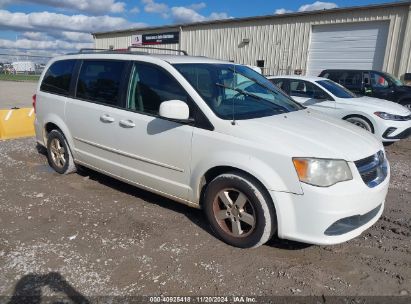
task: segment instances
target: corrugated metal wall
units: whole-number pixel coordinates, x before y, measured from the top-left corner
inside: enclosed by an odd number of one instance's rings
[[[180,40],[181,48],[185,50],[190,54],[228,60],[233,60],[238,63],[256,65],[256,60],[265,60],[266,74],[280,74],[289,73],[296,69],[306,70],[311,30],[313,25],[355,22],[368,22],[386,20],[390,22],[383,69],[388,72],[398,76],[403,75],[406,71],[411,72],[411,5],[397,5],[389,7],[377,7],[364,10],[352,10],[293,16],[276,17],[263,19],[257,19],[246,21],[236,21],[183,26]],[[179,31],[177,27],[153,29],[147,31],[142,30],[134,33],[129,32],[110,34],[103,34],[96,36],[96,48],[107,48],[111,45],[117,48],[125,48],[131,44],[131,35],[138,33],[150,33],[170,31]],[[179,49],[180,45],[176,44],[161,46],[163,47]],[[242,42],[245,38],[250,40],[248,44]]]

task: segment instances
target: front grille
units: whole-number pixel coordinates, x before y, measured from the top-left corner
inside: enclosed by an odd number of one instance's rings
[[[362,167],[365,165],[366,165],[374,161],[375,157],[375,153],[374,155],[372,155],[363,159],[355,161],[355,163],[357,167],[357,168]]]
[[[368,187],[372,188],[378,185],[384,181],[387,175],[387,161],[383,152],[384,151],[379,151],[379,152],[366,158],[355,161],[355,164],[364,182]]]
[[[377,170],[374,170],[363,174],[361,174],[363,181],[367,184],[368,184],[377,178],[378,174],[377,175]]]

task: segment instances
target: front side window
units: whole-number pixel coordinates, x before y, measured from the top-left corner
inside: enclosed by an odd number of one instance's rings
[[[115,61],[93,60],[86,60],[82,64],[77,84],[77,90],[76,97],[87,100],[109,105],[119,105],[120,93],[120,84],[125,65],[125,61]]]
[[[305,108],[292,100],[268,80],[260,74],[245,66],[229,64],[205,64],[189,63],[187,64],[175,64],[174,66],[187,80],[199,94],[217,116],[223,119],[248,119],[274,115],[299,110]]]
[[[388,79],[382,74],[373,72],[371,72],[371,86],[374,88],[388,88],[390,84],[389,83]]]
[[[298,97],[302,97],[314,99],[318,96],[322,94],[324,95],[324,92],[322,91],[317,87],[311,83],[303,80],[290,80],[290,95],[293,96]]]
[[[340,85],[330,80],[320,80],[315,82],[319,83],[318,84],[327,90],[335,96],[339,98],[344,98],[346,99],[351,98],[355,98],[358,96],[353,93],[347,89]]]
[[[58,61],[53,63],[47,71],[44,77],[41,85],[40,90],[46,92],[55,93],[61,95],[68,95],[70,87],[71,77],[72,79],[72,74],[76,60],[64,60]]]
[[[165,101],[172,100],[180,100],[185,102],[190,106],[188,95],[175,79],[168,73],[164,70],[152,64],[140,63],[135,63],[132,70],[129,86],[129,92],[127,100],[127,108],[131,110],[158,116],[160,104]]]

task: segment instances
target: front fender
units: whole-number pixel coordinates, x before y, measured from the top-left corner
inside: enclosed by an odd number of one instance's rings
[[[192,197],[193,201],[198,202],[200,198],[201,185],[202,179],[206,173],[208,171],[213,168],[222,166],[231,167],[246,172],[261,182],[267,190],[289,192],[297,194],[303,194],[301,186],[293,165],[291,159],[288,160],[289,164],[288,168],[285,171],[283,165],[280,173],[275,169],[275,165],[271,165],[252,155],[233,151],[225,151],[223,152],[217,152],[202,158],[192,168],[192,172],[190,182],[191,189],[193,189]]]

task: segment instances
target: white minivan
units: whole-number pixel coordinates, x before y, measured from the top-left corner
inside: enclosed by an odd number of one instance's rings
[[[77,166],[84,166],[191,206],[203,209],[212,229],[219,238],[231,245],[245,248],[261,246],[275,234],[282,238],[316,244],[336,244],[356,237],[376,222],[383,212],[390,176],[389,166],[382,144],[369,133],[357,127],[308,109],[295,102],[260,74],[245,66],[201,57],[144,54],[132,52],[103,51],[68,55],[55,58],[50,61],[41,76],[34,102],[36,113],[35,129],[38,143],[46,147],[50,165],[61,174],[75,171]],[[240,89],[244,81],[253,83],[245,89]]]

